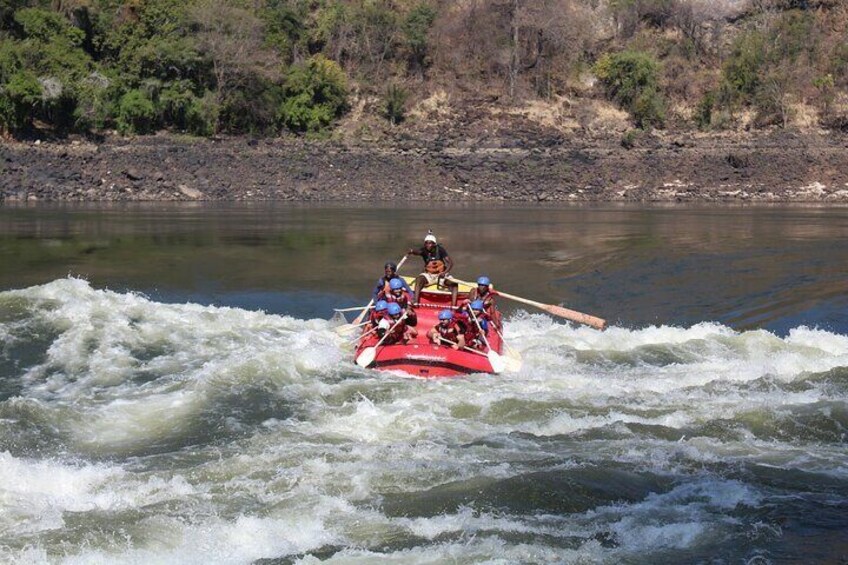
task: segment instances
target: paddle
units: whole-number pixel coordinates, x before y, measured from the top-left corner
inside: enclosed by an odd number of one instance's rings
[[[401,322],[406,318],[407,314],[405,313],[398,320],[384,335],[375,346],[372,346],[365,349],[357,356],[356,364],[362,367],[368,367],[374,360],[377,353],[377,349],[381,346],[384,341]]]
[[[478,329],[479,334],[488,350],[487,356],[495,373],[499,373],[503,371],[505,367],[505,363],[498,353],[492,349],[477,317],[472,308],[469,307],[469,312]]]
[[[353,320],[352,324],[359,324],[363,319],[365,315],[368,310],[374,303],[373,297],[366,306],[358,316]],[[407,255],[404,255],[401,260],[397,263],[397,267],[395,271],[397,274],[400,270],[400,269],[407,259]]]
[[[520,353],[510,346],[505,340],[502,332],[498,328],[494,323],[493,326],[501,341],[507,350],[507,355],[502,357],[505,359],[507,367],[510,372],[517,372],[521,369],[522,363],[522,359]]]
[[[490,355],[492,353],[498,354],[491,350],[487,353],[465,346],[462,349],[488,358],[492,367],[494,373],[500,373],[504,371],[505,367],[503,360],[500,356],[497,356],[497,360],[493,362]],[[458,345],[457,343],[444,338],[439,338],[443,342],[452,345]]]
[[[333,328],[332,328],[334,332],[341,336],[345,336],[349,335],[365,324],[370,323],[367,321],[356,324],[347,323],[346,320],[341,312],[336,312],[331,320],[331,323],[341,323]],[[356,310],[361,309],[357,307]]]
[[[378,328],[379,327],[375,327],[370,330],[364,333],[349,340],[348,343],[354,343],[359,341],[375,332]],[[369,323],[371,322],[365,322],[359,326],[364,325]]]
[[[600,330],[606,329],[606,321],[600,318],[559,306],[546,304],[509,294],[498,289],[497,293],[505,298],[536,307],[553,315],[590,326]],[[455,281],[474,287],[476,283],[471,283],[455,279]]]
[[[370,321],[366,321],[356,325],[350,324],[345,324],[334,329],[339,336],[346,336],[360,328],[370,323]]]

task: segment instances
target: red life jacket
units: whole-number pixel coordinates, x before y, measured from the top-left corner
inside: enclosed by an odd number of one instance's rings
[[[461,325],[459,320],[455,317],[445,326],[438,322],[435,327],[441,338],[451,341],[455,343],[458,342],[458,336],[464,334],[464,327]]]
[[[476,318],[480,325],[479,327],[472,317],[467,312],[462,314],[467,320],[466,324],[465,339],[467,345],[471,347],[480,348],[484,347],[485,343],[481,336],[481,327],[484,321],[489,319],[488,313],[483,312],[475,312]]]
[[[392,344],[404,342],[405,335],[407,327],[405,320],[398,322],[390,317],[388,317],[389,321],[392,325],[397,324],[386,336],[383,344]]]
[[[398,304],[401,308],[405,310],[408,306],[410,302],[410,299],[407,293],[404,290],[399,297],[391,293],[387,294],[385,300],[388,302],[394,302]]]
[[[496,297],[500,295],[495,291],[490,288],[491,287],[487,288],[487,291],[484,295],[479,293],[478,288],[474,288],[475,294],[473,299],[478,299],[483,301],[485,309],[488,310],[494,306]]]
[[[381,319],[386,317],[385,311],[379,312],[372,310],[369,317],[370,327],[371,328],[377,327]]]

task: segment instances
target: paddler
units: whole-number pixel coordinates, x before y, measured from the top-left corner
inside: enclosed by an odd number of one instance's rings
[[[385,296],[385,300],[389,303],[397,303],[406,313],[406,324],[410,326],[417,326],[417,315],[412,306],[412,295],[407,286],[406,290],[400,279],[391,279],[389,287],[389,293]]]
[[[384,266],[384,275],[379,278],[372,294],[372,298],[376,301],[388,294],[390,289],[389,286],[392,280],[398,280],[402,283],[402,287],[411,295],[412,291],[404,279],[397,274],[397,265],[391,261],[387,261]],[[380,296],[382,292],[383,296]]]
[[[451,279],[451,271],[454,265],[452,260],[448,253],[442,245],[438,244],[436,236],[430,230],[424,240],[424,246],[418,249],[411,248],[406,255],[422,256],[426,270],[417,276],[415,283],[414,304],[418,305],[421,291],[426,286],[438,284],[451,290],[451,306],[456,307],[457,302],[458,284]]]
[[[447,345],[455,350],[465,347],[465,329],[460,323],[458,317],[455,316],[452,310],[445,309],[440,311],[438,317],[439,321],[428,333],[428,337],[433,344],[438,345]]]
[[[477,280],[477,286],[471,289],[468,295],[468,303],[478,300],[482,300],[484,307],[486,313],[496,326],[501,327],[501,316],[495,305],[496,297],[500,295],[495,291],[490,279],[488,276],[480,276]]]
[[[396,303],[389,303],[387,309],[387,317],[380,321],[379,325],[378,334],[385,335],[385,332],[389,332],[383,341],[384,345],[400,344],[406,344],[413,338],[417,337],[418,333],[416,329],[408,326],[405,319],[401,319],[404,310]]]
[[[483,335],[488,336],[489,322],[489,318],[484,309],[484,301],[477,299],[458,312],[465,325],[464,339],[467,346],[482,351],[486,351],[486,340],[481,335],[481,328]]]
[[[383,300],[378,300],[375,305],[375,306],[370,315],[369,320],[369,324],[368,328],[369,330],[378,328],[379,322],[387,316],[387,309],[388,305],[387,301]]]

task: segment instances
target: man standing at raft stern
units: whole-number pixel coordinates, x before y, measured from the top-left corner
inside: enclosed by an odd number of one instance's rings
[[[453,262],[445,248],[437,242],[436,236],[430,230],[424,240],[424,246],[418,249],[411,248],[406,255],[417,255],[422,257],[425,265],[425,270],[416,279],[415,284],[414,303],[418,304],[421,290],[426,286],[437,284],[450,289],[451,293],[451,306],[455,307],[457,303],[458,283],[452,280],[450,273],[453,267]]]

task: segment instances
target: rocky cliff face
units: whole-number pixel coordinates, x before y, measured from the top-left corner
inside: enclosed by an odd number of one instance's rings
[[[269,200],[321,201],[407,200],[470,201],[848,201],[848,136],[831,134],[776,132],[740,135],[641,134],[630,139],[615,135],[565,135],[553,129],[515,128],[509,131],[469,136],[467,132],[388,140],[379,143],[230,138],[210,141],[158,136],[133,139],[111,138],[98,145],[81,140],[45,143],[5,143],[0,150],[0,200],[7,202],[56,201],[112,201]]]

